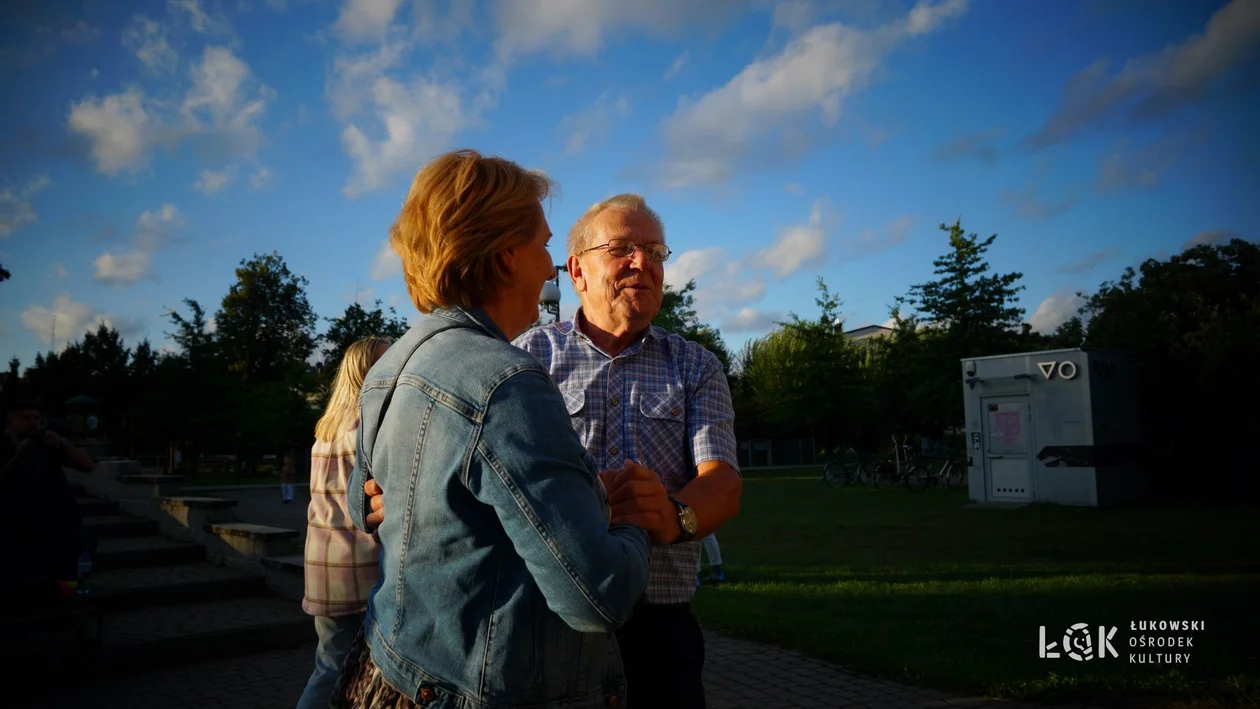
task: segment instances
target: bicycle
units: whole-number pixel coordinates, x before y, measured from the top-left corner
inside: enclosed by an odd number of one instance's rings
[[[857,483],[864,485],[872,484],[872,474],[868,472],[862,460],[862,455],[851,447],[846,450],[843,458],[829,460],[824,466],[822,473],[822,480],[832,488],[840,488],[847,484]]]
[[[938,470],[932,471],[931,460],[922,461],[916,460],[909,468],[907,478],[907,486],[913,489],[922,489],[931,484],[938,484],[951,489],[962,486],[965,474],[965,463],[958,459],[954,451],[950,449],[943,448],[940,458],[941,464]]]
[[[908,436],[903,436],[900,442],[895,435],[891,437],[894,444],[892,461],[885,460],[875,467],[874,474],[874,483],[876,487],[887,487],[893,485],[908,484],[908,475],[914,460],[913,447],[907,444]]]

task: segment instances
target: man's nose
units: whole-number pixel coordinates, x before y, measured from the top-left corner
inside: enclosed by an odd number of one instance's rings
[[[555,264],[553,263],[550,268],[550,272],[547,280],[555,280],[558,276],[558,271]]]
[[[646,249],[640,245],[636,245],[629,256],[629,264],[638,270],[644,270],[647,264],[648,260]]]

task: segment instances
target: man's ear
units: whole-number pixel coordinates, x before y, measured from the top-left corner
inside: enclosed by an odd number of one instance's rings
[[[567,257],[566,264],[571,281],[572,286],[577,294],[585,290],[586,284],[581,265],[577,256],[571,254]]]

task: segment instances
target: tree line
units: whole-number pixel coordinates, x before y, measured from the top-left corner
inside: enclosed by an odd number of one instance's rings
[[[1231,491],[1256,484],[1247,441],[1257,428],[1255,364],[1260,358],[1260,246],[1237,238],[1222,244],[1193,246],[1165,260],[1150,258],[1086,294],[1079,312],[1049,334],[1029,330],[1019,303],[1023,273],[992,273],[985,255],[998,237],[968,234],[959,222],[941,225],[947,245],[934,261],[934,279],[912,286],[893,305],[891,334],[857,341],[847,336],[840,297],[818,278],[817,317],[803,318],[793,312],[770,333],[733,350],[695,312],[695,282],[666,291],[655,324],[704,345],[720,358],[730,382],[740,440],[810,436],[821,454],[834,454],[850,446],[867,452],[885,447],[891,433],[938,437],[963,423],[962,358],[1073,347],[1116,349],[1132,355],[1139,372],[1145,466],[1157,491],[1196,492]],[[116,330],[102,326],[59,351],[40,354],[24,372],[16,358],[10,362],[6,394],[16,388],[38,397],[55,411],[73,397],[87,395],[99,400],[102,430],[119,454],[161,453],[177,442],[195,465],[198,453],[228,453],[248,457],[308,446],[335,365],[351,342],[366,336],[400,337],[409,326],[392,308],[351,304],[338,318],[318,318],[306,297],[307,279],[291,272],[280,255],[272,252],[241,261],[232,284],[212,315],[195,299],[164,315],[175,351],[157,352],[146,339],[129,347]]]

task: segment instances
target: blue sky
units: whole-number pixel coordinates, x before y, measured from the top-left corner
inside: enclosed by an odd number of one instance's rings
[[[1125,266],[1233,235],[1255,240],[1260,226],[1260,71],[1260,0],[1212,2],[936,0],[743,0],[484,0],[476,3],[429,0],[69,0],[7,7],[0,28],[0,87],[7,109],[0,119],[0,261],[14,276],[0,287],[0,355],[31,359],[103,320],[128,338],[167,346],[165,310],[193,297],[214,312],[242,258],[276,249],[309,282],[309,297],[320,316],[338,316],[352,300],[393,302],[404,316],[414,313],[384,239],[415,171],[429,156],[454,147],[472,147],[548,171],[563,187],[548,216],[560,235],[590,203],[620,191],[641,192],[662,215],[672,250],[667,280],[697,279],[699,313],[737,347],[792,311],[812,316],[817,275],[842,297],[847,328],[883,323],[896,296],[931,276],[932,260],[947,248],[939,224],[961,218],[967,231],[1000,235],[989,257],[995,270],[1024,272],[1022,304],[1036,329],[1050,330],[1075,309],[1074,293],[1119,276]],[[563,313],[577,304],[565,285]]]

